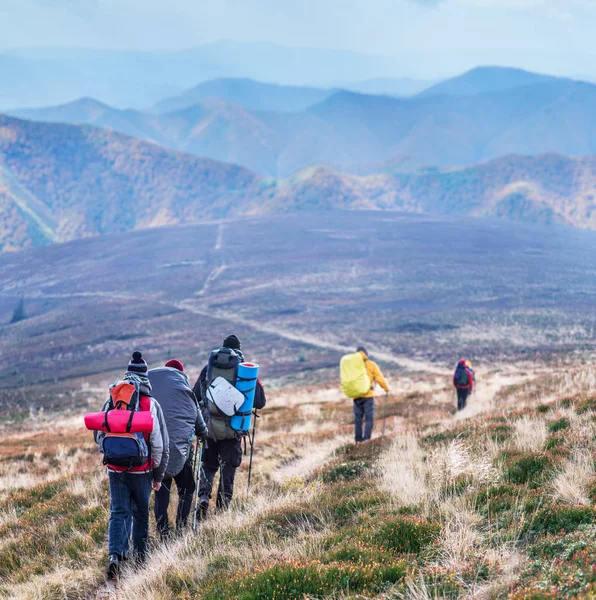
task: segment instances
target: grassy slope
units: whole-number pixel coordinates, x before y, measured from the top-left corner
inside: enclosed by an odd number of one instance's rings
[[[447,396],[440,380],[418,376],[417,394],[411,393],[414,378],[395,381],[395,389],[410,390],[393,398],[389,408],[388,436],[357,447],[349,443],[349,407],[329,388],[303,394],[290,390],[272,395],[270,410],[261,427],[256,486],[249,499],[243,492],[246,470],[240,471],[237,499],[230,513],[209,519],[199,536],[186,536],[165,547],[157,548],[147,570],[128,574],[120,589],[119,599],[202,599],[239,598],[245,600],[311,598],[449,598],[472,597],[553,598],[576,595],[588,598],[596,578],[593,573],[596,520],[592,497],[596,476],[590,444],[596,431],[596,378],[593,368],[571,374],[559,373],[502,389],[492,400],[504,408],[470,419],[451,419]],[[41,436],[32,429],[11,436],[12,444],[2,444],[0,483],[0,532],[1,598],[85,598],[99,580],[105,552],[106,486],[84,437]],[[64,433],[73,424],[62,420],[51,428]],[[24,475],[18,482],[8,483],[8,474],[16,470]],[[72,472],[78,473],[73,486],[68,484]]]

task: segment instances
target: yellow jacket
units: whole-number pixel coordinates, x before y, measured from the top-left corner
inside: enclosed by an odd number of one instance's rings
[[[374,387],[377,383],[387,392],[389,392],[389,387],[378,366],[375,362],[369,359],[365,353],[361,351],[360,353],[363,357],[365,361],[365,365],[368,376],[371,382],[371,390],[366,394],[361,397],[366,398],[370,398],[374,397]]]

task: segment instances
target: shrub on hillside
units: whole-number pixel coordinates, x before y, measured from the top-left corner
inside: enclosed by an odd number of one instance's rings
[[[525,531],[532,538],[545,534],[558,534],[571,532],[583,525],[590,525],[596,522],[596,514],[593,507],[587,506],[573,506],[558,504],[551,504],[538,509],[524,527]]]
[[[342,593],[379,594],[389,586],[403,580],[408,571],[408,561],[401,560],[389,565],[372,561],[366,564],[324,564],[315,560],[311,561],[297,561],[280,563],[257,569],[253,571],[241,573],[225,581],[218,582],[208,587],[200,597],[204,600],[220,600],[224,598],[237,598],[243,600],[294,600],[299,598],[327,596]]]
[[[456,439],[460,438],[461,439],[467,438],[471,436],[471,432],[467,430],[456,429],[447,430],[427,435],[420,440],[425,444],[431,445],[451,442]]]
[[[550,534],[527,548],[528,560],[511,597],[517,600],[543,597],[554,598],[583,597],[596,584],[596,572],[594,568],[596,561],[596,527],[592,525],[579,525],[575,531],[562,536]]]
[[[382,548],[387,549],[394,554],[407,553],[418,553],[436,541],[441,531],[441,527],[438,523],[430,521],[424,518],[412,516],[401,516],[398,518],[394,518],[383,524],[373,533],[370,539],[376,544]]]
[[[503,466],[506,480],[511,483],[518,484],[527,484],[531,487],[539,485],[546,478],[547,472],[553,465],[552,459],[548,454],[537,452],[505,451],[502,455],[504,462]]]
[[[494,441],[499,442],[503,442],[508,441],[511,437],[513,433],[513,428],[509,425],[502,423],[492,423],[487,428],[487,432],[490,438]]]
[[[352,443],[344,445],[336,450],[335,455],[341,462],[363,462],[370,465],[378,459],[379,455],[390,447],[392,440],[388,437],[378,437],[365,442],[356,444]]]
[[[367,469],[367,464],[363,461],[354,461],[347,463],[341,463],[331,467],[322,473],[322,478],[325,483],[333,483],[339,481],[350,481],[365,476]]]
[[[593,396],[580,401],[575,408],[577,414],[583,414],[587,412],[592,411],[596,412],[596,396]]]
[[[570,427],[570,421],[565,416],[559,419],[548,423],[548,428],[551,433],[556,433],[562,430],[566,429]]]

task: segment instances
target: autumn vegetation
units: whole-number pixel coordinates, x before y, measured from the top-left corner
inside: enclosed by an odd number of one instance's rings
[[[596,474],[591,446],[596,430],[596,376],[591,366],[580,370],[553,373],[551,378],[530,374],[520,385],[497,371],[479,371],[495,393],[476,396],[465,413],[453,419],[453,401],[438,374],[415,374],[390,377],[395,392],[387,408],[386,434],[358,447],[351,443],[350,407],[333,387],[316,387],[303,394],[289,387],[275,391],[259,425],[255,488],[246,496],[246,463],[241,469],[234,503],[230,513],[212,516],[197,534],[190,533],[164,546],[156,543],[148,566],[140,571],[128,570],[119,588],[118,599],[201,599],[240,598],[244,600],[315,598],[532,598],[589,597],[594,585],[592,548],[596,535],[594,505]],[[101,586],[104,565],[107,506],[106,481],[93,446],[77,417],[30,420],[2,432],[0,463],[0,595],[9,599],[90,599]]]

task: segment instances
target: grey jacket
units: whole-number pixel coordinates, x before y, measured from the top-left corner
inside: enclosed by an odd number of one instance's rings
[[[175,477],[183,468],[190,455],[190,449],[195,435],[206,436],[207,428],[195,397],[185,374],[173,368],[167,367],[160,367],[149,371],[148,375],[154,396],[158,399],[162,409],[169,437],[169,460],[166,472],[168,478]]]
[[[169,462],[170,450],[169,434],[161,405],[155,398],[152,398],[152,411],[155,410],[163,444],[161,458],[159,464],[154,455],[155,466],[153,472],[153,479],[157,482],[161,482],[164,478]],[[152,446],[152,453],[153,451],[153,441],[151,439]]]

